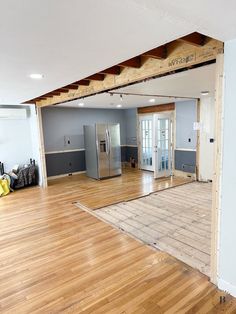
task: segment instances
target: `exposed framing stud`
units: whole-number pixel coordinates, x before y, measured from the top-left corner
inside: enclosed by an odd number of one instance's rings
[[[197,32],[193,32],[195,33],[192,33],[179,39],[179,41],[185,42],[195,46],[198,47],[199,47],[203,46],[205,42],[205,38],[206,38],[205,36]]]
[[[121,67],[136,68],[140,68],[141,66],[141,57],[138,56],[123,62],[119,64]]]
[[[143,56],[159,59],[165,59],[167,56],[167,49],[165,45],[158,47],[147,52],[141,55]]]
[[[212,225],[211,240],[211,276],[210,278],[213,283],[217,285],[218,265],[218,253],[219,231],[219,218],[221,205],[220,201],[221,187],[222,163],[222,148],[223,126],[223,112],[224,108],[223,103],[224,76],[224,54],[219,54],[216,59],[216,70],[215,105],[215,156],[214,167],[212,197],[212,220],[211,227]]]

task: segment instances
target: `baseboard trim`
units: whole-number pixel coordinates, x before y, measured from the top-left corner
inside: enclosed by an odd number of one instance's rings
[[[224,280],[219,278],[218,281],[218,287],[219,289],[224,291],[228,293],[234,297],[236,297],[236,286],[235,286],[228,282]]]
[[[62,150],[55,151],[51,151],[45,152],[45,155],[54,154],[68,153],[73,152],[85,151],[85,148],[78,148],[78,149]]]
[[[53,176],[46,177],[48,178],[46,179],[50,181],[51,180],[52,180],[65,177],[73,175],[82,174],[87,172],[85,171],[77,171],[79,172],[75,172],[64,174]]]
[[[196,180],[196,174],[194,173],[190,173],[179,170],[174,169],[173,171],[173,175],[179,177],[188,178],[192,178],[190,179]]]

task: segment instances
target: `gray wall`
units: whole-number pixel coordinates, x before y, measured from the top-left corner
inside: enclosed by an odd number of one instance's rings
[[[197,136],[197,132],[193,130],[193,123],[197,121],[197,105],[195,100],[190,100],[192,101],[186,101],[176,102],[176,149],[196,149]],[[191,142],[188,142],[190,138]]]
[[[117,109],[86,109],[50,107],[51,108],[43,108],[42,113],[45,148],[45,152],[53,151],[68,150],[73,149],[84,148],[83,125],[89,124],[110,122],[111,123],[120,123],[121,135],[121,145],[126,145],[126,127],[124,110]],[[64,138],[65,136],[70,138],[71,144],[66,144]]]
[[[89,109],[54,107],[49,108],[43,108],[42,113],[43,129],[45,145],[45,153],[50,152],[50,154],[46,154],[47,176],[53,176],[86,170],[85,161],[85,156],[84,151],[66,152],[57,152],[60,151],[66,151],[76,149],[84,149],[84,144],[83,125],[98,123],[120,123],[121,137],[122,152],[122,161],[129,161],[131,156],[137,160],[137,147],[126,147],[125,145],[137,145],[136,134],[136,109]],[[69,139],[70,144],[67,143]]]
[[[235,247],[236,231],[236,207],[235,203],[236,183],[236,176],[234,168],[236,157],[236,149],[234,137],[236,133],[236,90],[235,86],[236,78],[236,38],[235,40],[229,41],[225,43],[225,72],[224,103],[224,108],[223,147],[222,184],[221,182],[221,201],[219,237],[220,238],[219,249],[219,270],[218,274],[219,278],[219,287],[224,290],[227,290],[236,297],[236,273],[235,269],[236,261],[236,251]]]
[[[137,109],[135,108],[133,109],[128,109],[124,110],[125,119],[126,123],[126,144],[129,145],[137,145],[137,136],[136,132],[137,124]]]

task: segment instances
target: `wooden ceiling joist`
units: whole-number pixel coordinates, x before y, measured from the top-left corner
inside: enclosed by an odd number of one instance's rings
[[[199,47],[203,46],[205,42],[206,36],[203,35],[197,32],[193,32],[195,33],[192,33],[179,39],[179,41],[181,41],[187,43],[188,43],[197,47]]]
[[[142,54],[143,56],[148,57],[159,59],[165,59],[167,56],[167,48],[164,44],[163,46],[158,47],[148,51]]]
[[[91,83],[89,82],[91,81],[83,79],[74,83],[73,84],[73,85],[82,86],[87,86]]]
[[[141,67],[141,57],[139,56],[137,57],[135,57],[123,62],[119,64],[119,66],[124,67],[139,68]]]
[[[99,93],[110,91],[122,87],[149,79],[158,77],[170,74],[180,70],[189,69],[215,60],[217,55],[223,52],[223,43],[219,41],[195,32],[153,49],[143,53],[139,56],[127,60],[105,70],[80,80],[58,89],[25,102],[26,103],[35,103],[40,107],[53,105],[68,101],[86,97]]]
[[[105,74],[118,75],[121,73],[121,70],[119,66],[115,66],[111,67],[107,69],[100,72],[101,74]]]
[[[44,97],[48,97],[59,96],[60,94],[61,93],[57,91],[53,91],[48,93],[44,95],[42,96]]]
[[[69,89],[67,88],[60,88],[56,90],[55,91],[55,92],[64,93],[69,91]]]
[[[93,75],[92,75],[86,78],[85,80],[103,81],[105,79],[105,75],[103,74],[98,73]]]
[[[80,84],[71,84],[64,87],[68,89],[71,90],[77,90],[79,85]]]

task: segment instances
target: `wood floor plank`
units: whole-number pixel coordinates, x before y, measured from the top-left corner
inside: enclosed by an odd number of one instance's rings
[[[156,190],[185,183],[180,180],[154,181],[152,173],[133,171],[127,171],[123,177],[99,182],[87,178],[83,175],[74,176],[52,182],[46,190],[35,187],[18,191],[0,199],[0,314],[8,314],[99,313],[171,313],[200,312],[220,313],[225,310],[234,313],[236,308],[236,300],[227,295],[225,304],[219,304],[219,297],[222,293],[208,281],[207,277],[164,252],[158,251],[125,234],[77,207],[74,203],[79,202],[94,209],[105,205],[119,202],[128,198],[139,197]],[[144,211],[145,206],[128,209],[126,203],[112,205],[112,211],[116,210],[115,219],[129,219]],[[168,215],[168,206],[158,215],[153,215],[157,220],[172,216],[174,212]],[[194,241],[194,235],[189,236],[190,230],[186,228],[184,233],[176,231],[179,237],[185,235],[190,241]],[[147,224],[153,209],[149,202],[147,203],[148,214],[145,219]],[[139,231],[151,237],[154,233],[147,234],[145,227]],[[174,207],[174,196],[171,196],[171,211]],[[139,219],[135,219],[136,225],[143,222]],[[188,215],[181,217],[189,222]],[[198,241],[204,236],[203,229]],[[161,201],[164,205],[166,195]],[[158,236],[162,237],[166,234],[159,233]]]

